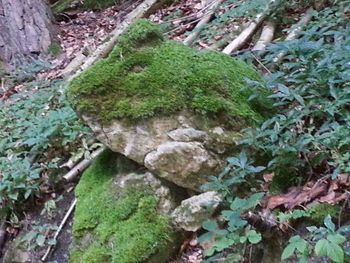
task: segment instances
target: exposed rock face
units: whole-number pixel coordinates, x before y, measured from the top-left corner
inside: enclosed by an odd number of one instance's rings
[[[191,189],[199,192],[201,185],[206,182],[207,176],[218,174],[223,163],[223,159],[222,155],[231,150],[240,137],[239,132],[227,131],[223,127],[219,127],[217,121],[205,119],[185,111],[180,112],[180,113],[162,117],[154,117],[136,124],[121,120],[115,120],[109,125],[104,125],[96,121],[94,118],[83,116],[96,135],[98,139],[114,151],[122,154],[147,168],[152,172],[161,177],[182,187]]]
[[[222,201],[222,197],[215,191],[211,191],[194,196],[181,202],[181,205],[176,208],[171,215],[174,225],[186,231],[192,231],[194,232],[201,228],[203,222],[207,219],[211,217],[215,210],[219,205]]]
[[[160,145],[153,151],[146,155],[144,165],[150,170],[155,172],[159,176],[168,180],[180,186],[194,190],[200,190],[201,185],[206,182],[206,176],[214,173],[219,166],[220,161],[211,154],[198,142],[167,142]]]

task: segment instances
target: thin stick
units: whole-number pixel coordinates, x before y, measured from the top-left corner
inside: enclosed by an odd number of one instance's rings
[[[54,239],[58,239],[57,238],[64,226],[67,220],[71,214],[73,210],[74,209],[77,202],[77,199],[75,198],[72,203],[70,207],[65,215],[54,236]],[[46,261],[46,260],[49,255],[51,251],[54,246],[55,245],[51,245],[47,248],[46,252],[41,259],[42,261]]]
[[[185,38],[184,43],[186,45],[191,45],[196,39],[199,35],[201,31],[204,27],[210,20],[219,6],[223,1],[224,0],[214,0],[208,5],[212,5],[211,6],[208,11],[207,14],[204,15],[195,27],[190,35],[189,35]]]
[[[107,148],[103,146],[91,153],[90,159],[85,159],[83,160],[74,167],[66,174],[63,177],[67,183],[72,181],[82,172],[91,164],[93,160],[97,158],[97,157]]]
[[[255,56],[253,52],[251,53],[254,58],[269,74],[271,74],[271,72],[259,59]]]

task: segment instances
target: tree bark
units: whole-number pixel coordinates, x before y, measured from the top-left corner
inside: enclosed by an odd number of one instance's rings
[[[54,34],[54,30],[52,22],[53,18],[50,10],[44,0],[0,0],[0,59],[8,65],[17,66],[26,63],[32,58],[37,56],[47,50],[51,44]]]

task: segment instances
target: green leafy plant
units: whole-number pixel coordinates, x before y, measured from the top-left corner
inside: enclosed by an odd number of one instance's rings
[[[89,130],[83,126],[67,102],[61,88],[65,83],[61,81],[54,81],[50,83],[46,82],[32,82],[25,84],[26,88],[18,95],[14,95],[9,99],[0,102],[0,173],[1,177],[0,186],[0,202],[3,212],[8,213],[9,210],[13,210],[25,200],[39,195],[39,186],[49,182],[42,178],[42,174],[50,175],[54,171],[58,170],[59,164],[63,162],[66,157],[80,148],[82,138],[88,136]]]
[[[56,239],[52,238],[54,231],[57,230],[57,226],[56,226],[49,224],[37,224],[39,225],[34,225],[32,226],[32,230],[27,233],[26,235],[21,238],[21,241],[28,245],[28,249],[32,250],[36,248],[37,247],[42,247],[48,245],[55,245],[56,243]]]
[[[221,254],[213,256],[214,253],[222,252],[222,251],[248,243],[253,244],[259,243],[262,239],[261,234],[250,228],[246,220],[242,219],[241,216],[244,212],[250,209],[254,209],[264,194],[262,193],[256,193],[247,198],[243,199],[237,197],[231,202],[229,210],[224,210],[220,213],[225,221],[225,228],[220,228],[216,221],[207,221],[203,223],[203,228],[208,231],[199,238],[199,241],[203,243],[209,240],[214,240],[214,244],[209,250],[205,251],[205,255],[210,257],[206,261],[211,262]],[[242,254],[238,251],[232,250],[230,254],[231,261],[235,262],[242,259]]]
[[[330,214],[324,220],[324,227],[309,226],[307,229],[310,234],[307,240],[304,239],[298,235],[294,236],[289,239],[288,244],[285,248],[280,259],[285,260],[295,255],[297,256],[300,262],[308,262],[309,257],[313,254],[318,257],[325,257],[329,258],[333,262],[340,263],[344,263],[344,248],[342,247],[347,239],[345,234],[349,232],[350,230],[348,227],[340,227],[337,231],[334,223],[333,223]]]
[[[246,220],[242,217],[245,212],[252,210],[258,205],[260,200],[264,195],[264,193],[254,193],[246,198],[242,198],[234,195],[233,191],[233,187],[241,186],[247,183],[248,177],[265,170],[263,166],[254,166],[243,150],[238,157],[232,157],[227,159],[227,165],[218,177],[210,177],[210,182],[203,186],[205,189],[209,189],[219,191],[225,198],[226,209],[221,211],[221,221],[209,220],[203,223],[203,228],[208,231],[199,238],[200,242],[204,243],[210,240],[213,245],[204,253],[208,258],[206,262],[214,262],[217,258],[221,257],[223,252],[230,252],[225,262],[236,262],[242,259],[242,255],[237,248],[246,244],[258,244],[261,240],[261,234],[252,229]]]
[[[209,176],[209,182],[201,187],[205,190],[215,190],[220,192],[226,196],[231,194],[232,186],[246,182],[246,178],[251,175],[262,171],[266,168],[262,166],[254,166],[251,160],[248,159],[246,152],[242,151],[237,157],[233,157],[227,158],[227,164],[221,173],[217,176]]]
[[[236,194],[256,196],[255,181],[249,176],[263,171],[274,174],[269,191],[282,192],[290,186],[304,183],[311,178],[323,177],[336,179],[339,174],[349,172],[350,157],[349,153],[350,145],[349,112],[350,92],[349,85],[350,35],[349,18],[345,15],[350,9],[350,4],[346,1],[340,1],[318,13],[298,39],[291,41],[277,43],[269,46],[268,50],[257,59],[274,72],[266,76],[266,84],[274,93],[269,97],[274,100],[276,114],[257,127],[252,127],[244,130],[245,136],[240,145],[254,156],[260,156],[260,161],[266,168],[261,167],[249,169],[254,161],[248,161],[245,154],[229,159],[228,165],[217,178],[211,177],[206,189],[212,189],[222,192],[225,197],[226,207],[221,214],[221,221],[217,223],[207,223],[202,227],[210,231],[203,236],[214,244],[207,254],[211,263],[224,254],[232,255],[232,261],[242,258],[242,254],[236,251],[240,238],[252,227],[243,220],[241,215],[256,206],[250,206],[248,201],[250,197],[243,199]],[[325,227],[308,227],[309,233],[308,237],[296,236],[291,238],[282,256],[284,260],[296,255],[302,263],[311,256],[326,256],[335,262],[343,262],[344,254],[343,250],[345,225],[337,230],[328,216],[324,222]],[[282,223],[288,220],[306,217],[312,218],[313,214],[311,210],[297,210],[290,212],[280,212],[277,216],[278,222]],[[276,65],[274,58],[281,52],[286,53],[282,64]],[[261,89],[263,84],[249,80],[250,86]],[[245,59],[250,54],[244,54]]]

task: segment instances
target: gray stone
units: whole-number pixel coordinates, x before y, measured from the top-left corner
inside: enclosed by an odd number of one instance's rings
[[[227,153],[235,146],[240,137],[239,133],[220,126],[217,120],[211,120],[202,116],[198,116],[183,110],[182,112],[168,116],[160,116],[138,121],[132,122],[125,120],[115,120],[110,124],[104,125],[92,118],[87,116],[83,116],[84,119],[92,129],[98,139],[113,151],[120,153],[139,164],[144,166],[156,175],[185,188],[200,191],[200,186],[205,183],[207,176],[217,174],[220,170]]]
[[[211,192],[206,192],[199,195],[194,196],[181,202],[181,205],[176,208],[171,215],[173,223],[176,227],[180,228],[186,231],[190,231],[195,232],[201,228],[203,222],[212,216],[216,209],[222,201],[222,197],[218,193],[214,191],[209,191]]]
[[[178,129],[168,132],[168,135],[172,140],[177,141],[188,142],[192,141],[196,141],[203,142],[207,137],[207,133],[203,131],[197,130],[193,128],[181,128],[179,129]]]
[[[166,142],[166,143],[159,145],[157,149],[147,154],[144,161],[144,165],[151,171],[156,173],[157,175],[182,187],[191,189],[196,191],[200,191],[200,188],[206,181],[207,176],[215,174],[220,166],[220,160],[215,156],[211,154],[198,142]]]
[[[126,175],[118,176],[115,182],[116,185],[121,188],[125,188],[129,186],[138,187],[149,186],[153,191],[155,195],[159,198],[158,205],[158,211],[163,214],[170,214],[173,209],[174,209],[176,205],[175,200],[171,194],[170,189],[162,184],[162,182],[158,179],[150,172],[147,172],[143,174],[130,173]]]

